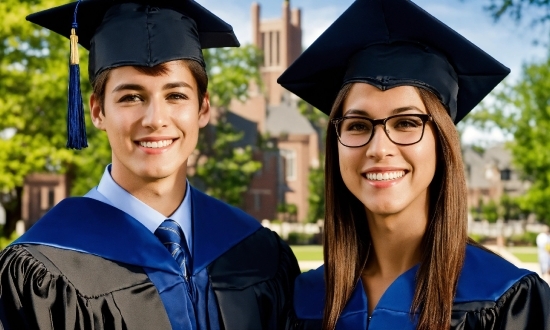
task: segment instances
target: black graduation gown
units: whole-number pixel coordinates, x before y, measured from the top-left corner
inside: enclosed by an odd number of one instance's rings
[[[468,245],[466,251],[465,262],[459,279],[451,317],[451,329],[458,330],[474,329],[541,330],[550,330],[550,288],[538,275],[524,269],[520,269],[498,256],[477,247]],[[364,329],[373,330],[390,329],[411,330],[416,328],[417,314],[413,315],[409,313],[414,294],[417,265],[401,275],[388,287],[369,318],[367,307],[367,298],[361,282],[359,282],[337,323],[336,329]],[[325,290],[323,276],[324,269],[321,267],[316,270],[310,271],[299,276],[296,280],[293,308],[287,321],[286,329],[321,329]]]
[[[0,329],[52,329],[184,329],[189,325],[189,308],[197,308],[202,328],[213,329],[281,329],[299,268],[296,259],[288,246],[273,232],[263,227],[254,219],[237,209],[208,196],[192,188],[193,235],[194,239],[193,274],[197,282],[206,283],[206,287],[199,287],[199,306],[192,307],[182,298],[185,293],[185,280],[176,262],[157,238],[140,223],[125,213],[107,204],[88,198],[70,198],[63,201],[51,210],[24,235],[0,254]]]

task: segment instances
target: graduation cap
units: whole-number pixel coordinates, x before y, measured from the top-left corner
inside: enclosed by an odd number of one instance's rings
[[[278,79],[279,84],[329,115],[336,96],[344,84],[355,82],[362,82],[371,84],[383,90],[398,86],[409,85],[424,88],[434,93],[448,110],[452,119],[457,123],[468,113],[511,71],[472,43],[409,0],[356,0]]]
[[[80,149],[87,146],[82,101],[80,92],[77,42],[89,51],[89,77],[92,82],[103,70],[124,66],[143,66],[152,67],[172,60],[191,59],[205,65],[201,49],[223,47],[238,47],[239,43],[231,26],[193,0],[79,0],[79,1],[56,7],[26,16],[28,20],[71,39],[68,127],[68,148]]]

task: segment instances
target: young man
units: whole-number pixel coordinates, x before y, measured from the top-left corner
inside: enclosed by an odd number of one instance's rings
[[[239,46],[231,27],[192,0],[115,2],[111,0],[87,0],[55,8],[29,16],[29,20],[64,35],[77,8],[80,43],[90,50],[89,70],[94,92],[90,100],[91,118],[97,128],[106,132],[112,149],[112,164],[107,167],[99,185],[83,197],[66,199],[55,207],[24,235],[0,254],[0,329],[280,329],[299,268],[292,252],[275,234],[241,211],[199,192],[188,184],[186,179],[187,159],[197,145],[198,131],[209,122],[210,106],[201,47]]]

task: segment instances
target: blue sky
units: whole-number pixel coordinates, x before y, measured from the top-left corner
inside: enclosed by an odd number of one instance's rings
[[[415,0],[414,2],[464,36],[485,51],[510,68],[512,72],[507,79],[512,81],[519,78],[522,64],[545,59],[547,52],[547,47],[534,45],[533,40],[537,38],[546,42],[548,38],[544,37],[549,33],[541,28],[534,28],[529,25],[527,19],[523,24],[518,24],[510,19],[504,18],[496,23],[484,9],[490,0]],[[350,6],[353,0],[290,0],[291,7],[302,9],[302,22],[303,42],[304,48],[310,44],[344,11]],[[241,43],[249,43],[251,38],[250,7],[253,1],[249,0],[234,0],[230,1],[208,0],[196,0],[232,25]],[[280,17],[283,0],[256,0],[261,6],[261,18],[275,18]],[[483,138],[487,138],[487,134],[468,130],[465,139],[466,143]],[[494,132],[489,139],[500,139],[498,132]]]

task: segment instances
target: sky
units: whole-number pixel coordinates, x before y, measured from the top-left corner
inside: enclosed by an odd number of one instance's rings
[[[492,56],[510,68],[512,72],[506,79],[510,82],[516,81],[520,76],[522,64],[545,60],[547,53],[546,46],[534,44],[534,40],[538,39],[547,42],[548,31],[540,27],[531,27],[529,18],[519,24],[506,17],[496,23],[484,7],[489,4],[489,0],[414,0],[412,1],[471,41]],[[303,48],[307,47],[340,15],[352,4],[354,0],[290,0],[291,8],[300,8],[302,12],[302,18]],[[208,0],[196,0],[202,5],[232,25],[241,44],[251,43],[251,26],[250,7],[253,1],[249,0],[234,0],[230,1]],[[483,139],[490,141],[499,141],[505,139],[500,132],[496,131],[490,133],[477,131],[473,128],[466,128],[463,137],[463,142],[468,144]],[[255,0],[261,7],[261,19],[280,18],[283,0]]]

